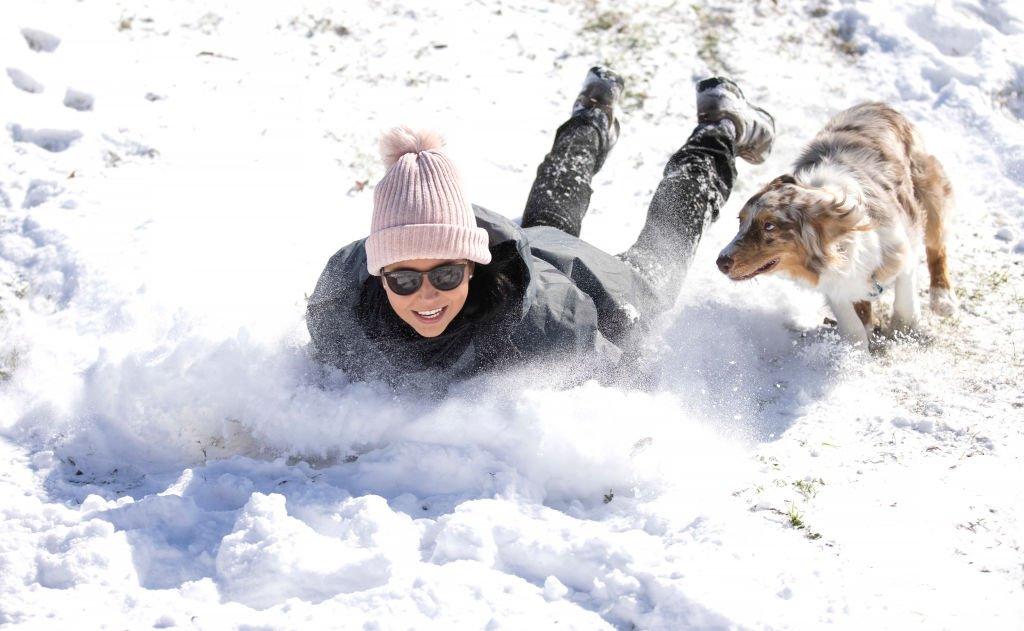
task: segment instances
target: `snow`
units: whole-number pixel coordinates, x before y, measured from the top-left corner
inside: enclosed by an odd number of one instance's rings
[[[1018,628],[1024,616],[1022,541],[1024,270],[1024,10],[1010,0],[698,2],[647,0],[353,3],[134,2],[103,5],[56,0],[21,0],[0,8],[0,405],[0,621],[16,627],[377,628]],[[611,252],[625,249],[638,232],[664,162],[694,125],[693,80],[726,72],[778,119],[778,143],[766,165],[740,164],[737,189],[701,246],[676,309],[663,319],[651,370],[636,386],[597,383],[565,366],[536,366],[463,384],[442,402],[396,396],[379,384],[351,383],[335,372],[322,384],[305,353],[304,301],[329,255],[368,230],[373,185],[383,173],[375,137],[395,122],[427,122],[445,131],[474,201],[512,217],[520,214],[534,171],[591,64],[612,63],[629,81],[620,140],[598,178],[582,237]],[[743,201],[787,165],[830,114],[864,99],[885,99],[910,116],[951,176],[958,200],[950,263],[962,312],[948,321],[926,314],[921,337],[895,340],[870,357],[838,344],[820,297],[776,278],[732,284],[713,267]]]

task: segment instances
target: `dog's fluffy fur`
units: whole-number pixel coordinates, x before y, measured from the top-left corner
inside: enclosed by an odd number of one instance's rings
[[[956,305],[947,270],[945,235],[953,191],[940,163],[924,149],[917,132],[903,115],[883,103],[864,103],[837,114],[811,142],[794,165],[793,174],[778,177],[753,196],[741,210],[739,232],[717,259],[720,270],[734,280],[745,280],[764,273],[781,273],[824,292],[836,318],[841,336],[853,342],[867,344],[872,300],[891,290],[894,294],[893,328],[914,328],[918,311],[914,274],[922,242],[926,250],[931,282],[930,299],[932,311],[944,316],[953,315]]]

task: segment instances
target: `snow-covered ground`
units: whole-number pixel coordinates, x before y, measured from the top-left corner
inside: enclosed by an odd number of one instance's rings
[[[696,628],[1007,629],[1024,627],[1024,61],[1024,6],[1015,0],[846,1],[826,0],[580,0],[303,2],[5,0],[0,6],[0,605],[0,623],[25,628]],[[380,129],[407,120],[444,129],[476,202],[514,217],[520,213],[535,169],[590,64],[607,61],[629,80],[622,137],[599,178],[583,237],[613,252],[636,236],[664,162],[694,123],[693,80],[727,72],[778,119],[779,137],[772,159],[758,168],[741,163],[738,189],[700,249],[677,310],[667,316],[653,383],[641,390],[598,383],[552,388],[545,372],[481,379],[440,402],[399,398],[375,384],[317,384],[305,352],[304,301],[329,255],[368,229],[373,185],[383,172],[374,144]],[[949,322],[926,315],[924,339],[897,341],[872,356],[842,348],[824,326],[822,299],[776,278],[732,285],[714,268],[713,258],[735,230],[735,210],[762,182],[785,171],[802,144],[836,111],[865,99],[885,99],[909,115],[951,174],[959,202],[951,265],[963,311]]]

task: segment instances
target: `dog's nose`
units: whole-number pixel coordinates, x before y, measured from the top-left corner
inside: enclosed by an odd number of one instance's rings
[[[734,262],[732,258],[728,255],[722,254],[717,258],[716,263],[719,269],[723,274],[727,274],[731,268]]]

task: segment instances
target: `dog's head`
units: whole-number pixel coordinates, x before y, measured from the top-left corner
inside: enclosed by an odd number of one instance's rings
[[[815,286],[823,269],[842,255],[841,236],[866,228],[859,198],[834,187],[805,185],[789,175],[782,175],[765,186],[744,205],[739,216],[740,227],[735,237],[721,252],[717,260],[720,271],[736,281],[747,280],[761,274],[781,272]]]

